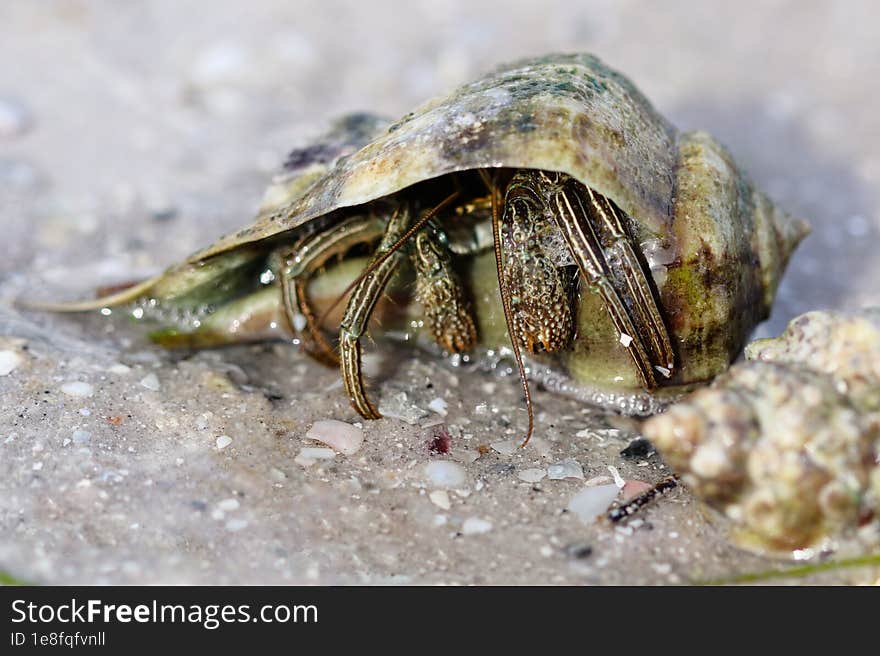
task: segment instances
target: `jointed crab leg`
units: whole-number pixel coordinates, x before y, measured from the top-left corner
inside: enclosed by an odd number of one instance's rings
[[[307,281],[300,278],[293,279],[282,273],[281,282],[283,307],[290,327],[295,334],[299,334],[304,351],[320,362],[332,367],[338,366],[339,360],[332,346],[324,335],[319,326],[306,291]],[[308,338],[297,329],[297,313],[305,319]]]
[[[570,273],[558,265],[546,252],[542,238],[548,228],[555,231],[555,226],[547,224],[544,214],[544,199],[536,196],[533,188],[517,184],[515,179],[506,189],[503,218],[503,249],[505,258],[504,281],[510,299],[516,340],[530,353],[563,351],[568,348],[574,336],[574,322],[571,306],[572,283]]]
[[[385,229],[384,221],[375,216],[363,217],[349,218],[331,230],[313,234],[300,241],[289,255],[277,254],[283,261],[276,267],[281,285],[283,307],[292,331],[302,339],[304,350],[316,359],[331,366],[339,365],[339,358],[321,330],[307,294],[307,287],[310,277],[332,257],[343,253],[357,244],[374,242],[381,238]],[[305,319],[308,338],[297,329],[298,315]]]
[[[490,186],[492,212],[493,246],[500,293],[504,315],[521,382],[525,397],[528,416],[528,427],[525,439],[520,446],[524,447],[529,441],[534,429],[534,418],[532,400],[524,367],[514,319],[511,309],[511,303],[510,294],[505,281],[502,253],[501,218],[501,212],[499,196],[499,190],[493,179]]]
[[[603,245],[615,260],[614,264],[618,267],[630,297],[634,300],[633,307],[640,316],[637,320],[637,324],[648,329],[648,346],[652,361],[660,363],[661,371],[671,372],[674,367],[674,355],[670,339],[653,292],[636,255],[621,217],[621,213],[610,200],[571,179],[570,184],[588,195],[589,201],[586,207],[594,225],[602,237]]]
[[[639,372],[642,382],[646,389],[657,388],[653,365],[666,366],[666,362],[652,361],[646,350],[641,331],[636,326],[635,322],[641,315],[634,319],[628,312],[626,303],[611,281],[611,272],[599,239],[583,198],[574,185],[565,184],[571,179],[561,174],[548,174],[540,171],[533,183],[542,186],[547,196],[550,211],[585,279],[598,288],[613,321],[622,338],[630,337],[629,350]],[[528,172],[524,175],[535,175]]]
[[[472,349],[477,340],[476,324],[463,285],[453,268],[450,254],[436,225],[430,224],[414,238],[411,260],[416,272],[416,298],[422,307],[428,327],[434,340],[449,353],[460,353]]]
[[[409,204],[403,202],[393,213],[388,223],[385,234],[367,269],[368,273],[353,287],[340,328],[340,340],[339,344],[343,382],[351,403],[357,412],[367,419],[377,419],[382,416],[367,397],[362,373],[360,338],[365,331],[371,315],[403,253],[398,250],[391,251],[400,238],[406,233],[411,221],[411,212]]]
[[[348,286],[324,312],[319,322],[322,326],[326,318],[339,303],[377,267],[403,247],[410,239],[450,203],[458,197],[459,192],[455,191],[434,207],[406,230],[396,241],[381,252],[376,252],[374,257],[369,264]]]

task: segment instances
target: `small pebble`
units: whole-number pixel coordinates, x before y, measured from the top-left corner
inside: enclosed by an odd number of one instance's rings
[[[150,373],[140,381],[140,385],[152,391],[158,391],[160,388],[160,384],[158,378],[155,373]]]
[[[305,435],[306,438],[320,442],[332,447],[344,455],[352,455],[360,449],[364,441],[363,432],[360,428],[338,420],[322,420],[314,423]]]
[[[43,462],[37,462],[32,465],[32,469],[35,471],[39,471],[41,470],[43,466]]]
[[[567,506],[568,510],[578,516],[583,523],[590,524],[601,514],[605,511],[618,494],[619,489],[615,484],[586,487],[581,490],[571,498]]]
[[[228,446],[232,443],[232,439],[227,435],[220,435],[216,440],[216,447],[219,449],[223,449]]]
[[[107,369],[108,372],[117,375],[124,375],[130,372],[132,370],[128,366],[120,363],[116,363]]]
[[[514,440],[506,440],[504,441],[495,442],[490,444],[491,448],[502,455],[511,455],[515,453],[521,442]]]
[[[308,464],[312,464],[318,460],[327,460],[335,458],[336,453],[333,449],[318,447],[307,447],[301,449],[297,457],[311,462]]]
[[[428,408],[434,412],[440,415],[445,417],[447,415],[447,411],[448,403],[443,399],[438,397],[434,399],[428,404]]]
[[[240,505],[238,500],[234,498],[229,498],[221,501],[217,504],[217,508],[223,511],[233,511],[238,509]]]
[[[493,527],[492,523],[486,520],[476,517],[468,517],[462,524],[461,532],[465,535],[473,535],[486,533],[490,531]]]
[[[467,474],[463,467],[453,462],[441,460],[429,462],[424,468],[424,473],[429,482],[433,487],[444,488],[455,488],[465,486],[467,479]]]
[[[653,445],[645,438],[640,437],[631,441],[628,446],[623,449],[620,453],[620,455],[630,458],[644,458],[649,456],[654,453]]]
[[[552,480],[559,480],[569,478],[584,479],[584,475],[582,467],[574,458],[569,458],[561,462],[550,465],[547,469],[548,477]]]
[[[451,503],[448,495],[445,490],[435,490],[428,495],[432,503],[445,510],[449,510],[451,507]]]
[[[21,357],[16,352],[8,350],[2,350],[0,353],[0,376],[7,376],[21,364]]]
[[[75,430],[72,435],[71,438],[74,444],[79,445],[85,445],[90,443],[91,437],[91,433],[87,431],[83,430]]]
[[[535,483],[540,481],[547,476],[547,472],[543,469],[537,468],[523,469],[517,474],[518,478],[529,483]]]
[[[627,480],[621,491],[624,500],[627,501],[643,493],[652,488],[652,485],[642,481],[634,480]]]
[[[61,387],[61,391],[65,394],[76,397],[91,397],[94,392],[93,386],[87,383],[79,381],[67,382]]]
[[[226,522],[225,527],[228,531],[233,532],[239,531],[247,527],[249,523],[245,520],[239,519],[232,519]]]
[[[593,550],[592,546],[586,543],[574,543],[567,546],[564,551],[569,558],[580,560],[588,558],[592,554]]]
[[[600,475],[591,478],[585,482],[585,486],[593,486],[609,484],[613,483],[613,479],[609,476]]]

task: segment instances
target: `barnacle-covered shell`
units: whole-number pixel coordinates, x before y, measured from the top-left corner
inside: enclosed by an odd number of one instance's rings
[[[746,347],[745,355],[750,360],[780,363],[801,363],[813,370],[829,375],[834,381],[839,391],[847,396],[856,406],[867,412],[880,412],[880,308],[867,308],[857,312],[812,311],[793,319],[779,338],[755,340]]]
[[[611,200],[632,218],[631,228],[654,279],[677,356],[669,387],[708,380],[728,367],[756,323],[766,317],[788,256],[806,232],[806,224],[785,214],[751,185],[722,146],[704,132],[680,133],[661,117],[630,81],[589,54],[548,56],[514,63],[462,87],[447,96],[431,100],[391,125],[369,116],[349,120],[331,137],[299,151],[288,161],[289,178],[276,185],[255,223],[224,237],[157,278],[109,301],[125,301],[140,295],[160,300],[196,296],[188,290],[208,287],[259,260],[270,244],[301,232],[328,228],[343,217],[367,211],[367,204],[435,178],[467,170],[499,167],[538,169],[565,172]],[[603,307],[601,297],[585,288],[579,295],[577,339],[572,349],[548,361],[558,388],[588,387],[601,392],[584,396],[619,404],[621,393],[640,400],[625,407],[635,413],[657,409],[643,390],[627,349]],[[467,272],[474,296],[481,340],[499,345],[504,330],[490,254]]]
[[[792,550],[830,546],[844,537],[854,537],[874,547],[880,542],[880,410],[877,394],[880,387],[880,309],[853,313],[812,312],[794,319],[780,338],[758,340],[745,349],[751,361],[735,365],[708,387],[644,423],[644,433],[701,498],[724,512],[737,525],[737,536],[745,546],[774,550]]]

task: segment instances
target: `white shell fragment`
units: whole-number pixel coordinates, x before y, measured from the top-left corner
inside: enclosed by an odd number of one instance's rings
[[[232,439],[227,435],[220,435],[216,440],[216,447],[219,449],[223,449],[228,446],[232,443]]]
[[[671,376],[671,370],[668,368],[662,366],[656,365],[653,368],[666,378],[670,378]]]
[[[330,460],[336,457],[336,453],[333,449],[320,447],[306,447],[301,449],[298,455],[294,458],[294,462],[304,467],[309,467],[320,460]]]
[[[524,469],[517,473],[518,478],[529,483],[537,483],[547,476],[547,471],[539,468],[530,468],[528,469]]]
[[[619,488],[614,484],[585,487],[570,499],[567,509],[576,515],[585,524],[591,523],[605,511],[618,494]]]
[[[334,420],[322,420],[314,423],[304,437],[324,443],[345,455],[352,455],[360,449],[364,441],[363,432],[360,428],[342,421]]]
[[[224,511],[229,512],[236,510],[241,506],[238,500],[234,498],[227,498],[217,503],[217,508]]]
[[[437,397],[428,404],[428,408],[434,412],[440,415],[445,417],[447,413],[448,404],[443,398]]]
[[[625,481],[615,466],[609,466],[607,467],[613,478],[615,485],[621,490],[625,485]]]
[[[158,378],[155,373],[151,373],[146,376],[140,381],[140,385],[152,391],[159,391],[160,385]]]
[[[93,386],[88,383],[79,381],[72,381],[74,382],[69,382],[62,385],[61,390],[64,394],[75,397],[91,397],[94,392]]]
[[[484,519],[477,517],[469,517],[463,522],[461,530],[462,534],[467,535],[475,535],[489,532],[493,527],[492,523]]]
[[[439,507],[445,510],[449,510],[451,507],[451,502],[448,493],[444,490],[434,490],[429,495],[430,501]]]
[[[438,460],[428,463],[424,468],[424,474],[428,481],[433,487],[444,488],[459,488],[464,486],[467,481],[467,474],[463,467],[453,462]]]
[[[7,376],[21,364],[21,357],[16,352],[8,350],[0,351],[0,376]]]
[[[574,458],[569,458],[561,462],[552,464],[547,469],[547,475],[552,480],[560,480],[568,478],[580,479],[584,479],[584,475],[582,467]]]

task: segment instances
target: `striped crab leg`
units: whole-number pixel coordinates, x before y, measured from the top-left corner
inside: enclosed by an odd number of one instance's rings
[[[359,216],[348,219],[329,230],[313,234],[299,241],[290,252],[276,251],[274,257],[279,261],[275,266],[280,282],[283,306],[287,320],[293,333],[301,338],[304,350],[317,360],[330,366],[338,366],[339,358],[321,330],[320,325],[308,297],[307,290],[309,279],[334,256],[341,255],[350,248],[361,243],[373,243],[381,238],[385,230],[385,222],[376,216]],[[299,326],[304,319],[304,333]]]
[[[674,354],[670,338],[661,315],[658,301],[634,249],[623,219],[625,215],[610,200],[572,179],[571,184],[586,193],[585,202],[593,224],[599,233],[611,268],[620,272],[621,284],[616,286],[622,289],[623,294],[634,300],[632,307],[638,315],[637,324],[645,330],[643,334],[652,361],[662,363],[654,366],[665,376],[669,376],[674,368]]]
[[[382,416],[366,395],[362,366],[362,350],[360,341],[375,307],[404,253],[394,246],[407,232],[411,222],[411,210],[408,203],[402,203],[392,213],[382,240],[366,270],[368,275],[363,276],[352,289],[340,327],[339,345],[343,383],[353,407],[364,419],[377,419]]]
[[[551,214],[584,278],[599,291],[623,343],[627,345],[645,388],[651,390],[657,387],[656,371],[671,373],[672,349],[668,333],[660,317],[659,303],[653,293],[644,271],[633,253],[627,255],[625,247],[619,262],[609,258],[608,251],[603,244],[603,237],[617,245],[627,238],[621,224],[619,230],[606,206],[598,202],[592,203],[590,194],[583,192],[586,188],[564,174],[540,172],[522,172],[518,175],[531,176],[531,183],[542,188]]]

